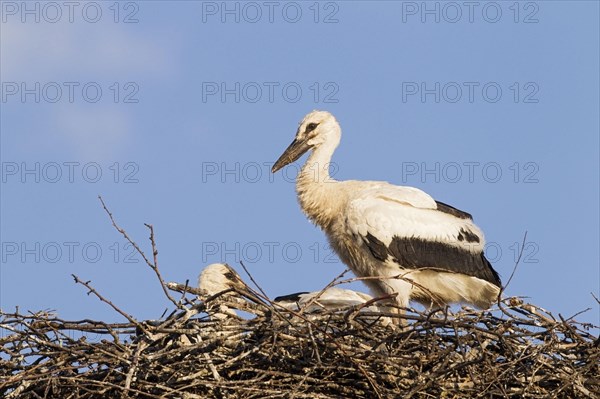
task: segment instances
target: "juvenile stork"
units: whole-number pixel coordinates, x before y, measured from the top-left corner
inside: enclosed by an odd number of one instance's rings
[[[241,279],[238,273],[226,263],[215,263],[205,267],[200,274],[198,278],[198,288],[203,297],[210,297],[221,293],[235,291],[242,294],[247,292],[247,286]]]
[[[324,111],[312,111],[300,123],[295,138],[272,167],[272,173],[295,161],[307,151],[312,151],[297,178],[296,188],[300,205],[307,217],[324,231],[331,246],[342,260],[358,277],[372,277],[364,280],[376,296],[396,293],[397,305],[407,308],[410,299],[428,306],[442,306],[452,303],[465,303],[486,309],[497,299],[501,286],[500,278],[484,255],[484,235],[473,222],[471,215],[434,199],[423,191],[412,187],[396,186],[382,181],[336,181],[329,176],[329,167],[332,156],[341,139],[341,128],[334,116]]]
[[[321,291],[309,292],[301,292],[278,297],[272,301],[285,308],[294,311],[299,311],[311,314],[319,313],[325,311],[346,311],[355,306],[359,313],[366,312],[373,314],[366,320],[377,321],[384,325],[392,325],[392,321],[389,317],[376,314],[389,313],[391,310],[377,301],[371,296],[361,292],[335,287],[331,287]]]
[[[224,319],[228,317],[239,317],[234,309],[247,311],[249,304],[244,297],[254,297],[248,287],[242,280],[237,272],[227,264],[221,263],[215,263],[205,267],[198,278],[198,288],[200,292],[199,299],[206,301],[212,299],[208,304],[208,308],[217,319]]]
[[[299,310],[307,307],[306,311],[310,312],[317,311],[321,309],[342,309],[352,306],[363,305],[374,299],[372,296],[361,292],[345,289],[335,287],[331,287],[322,291],[312,292],[302,292],[276,297],[273,301],[290,310]],[[376,306],[372,310],[380,310]]]
[[[255,296],[236,271],[227,264],[216,263],[208,266],[202,271],[198,279],[198,286],[200,294],[200,299],[204,300],[219,295],[223,300],[217,302],[219,308],[212,307],[216,317],[222,319],[231,316],[238,317],[233,307],[239,310],[249,311],[248,302],[243,297],[250,299]],[[335,310],[364,305],[373,300],[370,295],[351,290],[331,287],[322,291],[312,292],[300,292],[277,297],[272,301],[276,304],[287,309],[296,311],[303,310],[307,313],[313,313],[325,310]],[[365,311],[376,312],[382,312],[387,309],[371,304],[364,308]]]

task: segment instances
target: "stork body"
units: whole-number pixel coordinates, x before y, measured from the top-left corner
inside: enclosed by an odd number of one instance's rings
[[[496,300],[501,287],[500,278],[483,254],[484,236],[469,214],[437,201],[421,190],[377,181],[336,181],[329,176],[329,164],[341,137],[341,128],[332,114],[322,111],[312,111],[300,123],[295,139],[273,166],[273,172],[296,160],[306,151],[313,150],[298,176],[296,187],[300,205],[306,216],[325,232],[331,246],[345,264],[359,277],[374,277],[365,281],[376,296],[397,293],[396,299],[399,306],[407,307],[410,300],[437,306],[453,303],[468,303],[484,309]]]
[[[237,313],[229,306],[233,306],[237,309],[248,311],[247,303],[241,296],[252,298],[253,294],[236,271],[227,264],[216,263],[207,266],[200,274],[198,280],[198,286],[200,293],[200,299],[204,300],[219,296],[224,300],[216,302],[218,307],[212,306],[216,318],[221,319],[233,316],[237,317]],[[302,310],[309,314],[323,310],[333,310],[342,309],[366,304],[374,298],[367,294],[351,290],[332,287],[316,292],[301,292],[277,297],[272,301],[282,307],[293,311]],[[363,310],[377,312],[386,310],[373,304]]]
[[[299,310],[305,308],[309,312],[321,309],[340,309],[365,304],[374,298],[367,294],[361,292],[333,287],[332,287],[319,292],[301,292],[278,297],[274,298],[274,302],[290,310]],[[376,310],[375,306],[372,310]]]
[[[357,310],[357,314],[371,313],[365,320],[380,323],[385,326],[394,324],[389,317],[381,315],[394,311],[379,302],[376,302],[372,296],[364,293],[352,290],[335,287],[331,287],[321,291],[309,292],[301,292],[278,297],[274,298],[275,303],[289,310],[303,312],[306,314],[317,314],[324,311],[331,312],[339,311],[346,312],[353,307]]]

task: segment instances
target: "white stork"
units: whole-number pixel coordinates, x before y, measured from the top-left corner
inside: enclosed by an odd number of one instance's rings
[[[321,291],[309,292],[300,292],[277,297],[273,301],[286,308],[292,310],[299,310],[303,309],[308,312],[313,312],[326,309],[329,310],[342,309],[354,306],[364,305],[374,299],[372,296],[361,292],[335,287],[331,287]],[[375,306],[372,306],[367,310],[378,311],[386,310]]]
[[[329,176],[329,167],[332,156],[341,139],[341,128],[334,116],[324,111],[313,111],[304,117],[299,126],[294,140],[271,168],[273,173],[296,160],[309,150],[313,150],[297,178],[296,188],[300,205],[307,217],[324,231],[332,247],[341,259],[358,277],[376,277],[364,280],[376,296],[397,293],[396,300],[400,307],[407,308],[411,299],[428,306],[442,306],[452,303],[468,303],[480,308],[487,308],[497,299],[501,286],[500,278],[484,255],[484,235],[473,222],[471,215],[434,199],[423,191],[412,187],[396,186],[382,181],[336,181]]]
[[[247,288],[246,284],[241,279],[237,272],[227,264],[219,263],[215,263],[205,267],[198,277],[198,288],[202,295],[207,298],[221,293],[225,291],[232,291],[237,290],[242,293],[246,292]]]
[[[366,304],[374,299],[370,295],[351,290],[331,287],[322,291],[316,292],[301,292],[278,297],[272,301],[282,307],[293,311],[303,310],[308,313],[313,313],[325,310],[338,310]],[[241,310],[248,311],[247,306],[242,306],[246,303],[238,294],[254,297],[236,271],[227,264],[215,263],[206,267],[201,273],[198,280],[198,287],[201,294],[201,299],[206,299],[222,293],[228,303]],[[221,301],[215,317],[222,319],[228,316],[237,316],[234,310]],[[381,312],[387,310],[383,307],[379,307],[373,303],[361,310],[373,312]],[[388,318],[382,318],[385,324],[389,324]]]
[[[306,310],[310,312],[321,309],[336,309],[365,304],[374,298],[367,294],[351,290],[333,287],[317,292],[300,292],[277,297],[273,301],[288,309],[295,310],[299,310],[309,306]]]
[[[249,291],[246,284],[242,281],[238,273],[227,264],[219,263],[215,263],[205,267],[198,278],[198,287],[200,292],[199,299],[206,300],[219,294],[223,294],[213,303],[208,303],[209,310],[214,310],[214,316],[218,319],[223,319],[229,317],[238,317],[237,313],[229,307],[232,305],[237,309],[247,310],[245,304],[247,303],[241,297],[241,295],[247,295]]]
[[[322,291],[308,292],[300,292],[283,296],[276,297],[273,301],[284,308],[295,311],[301,311],[310,314],[318,313],[324,311],[345,311],[352,307],[357,307],[358,312],[384,313],[392,311],[384,305],[380,305],[380,302],[376,302],[372,296],[361,292],[335,287],[329,287]],[[375,320],[381,322],[382,325],[391,325],[393,321],[388,317],[375,315]]]

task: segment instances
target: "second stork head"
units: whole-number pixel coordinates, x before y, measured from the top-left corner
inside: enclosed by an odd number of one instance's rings
[[[341,137],[341,130],[337,121],[333,115],[328,112],[315,110],[306,115],[300,123],[295,138],[275,163],[272,168],[272,173],[276,172],[287,165],[295,161],[310,149],[316,150],[320,148],[327,148],[329,156],[338,145]]]

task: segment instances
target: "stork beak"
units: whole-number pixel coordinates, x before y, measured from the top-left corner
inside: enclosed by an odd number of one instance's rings
[[[273,174],[285,166],[295,161],[299,158],[311,148],[311,145],[308,144],[308,140],[301,140],[295,139],[287,148],[279,158],[274,164],[271,170]]]

